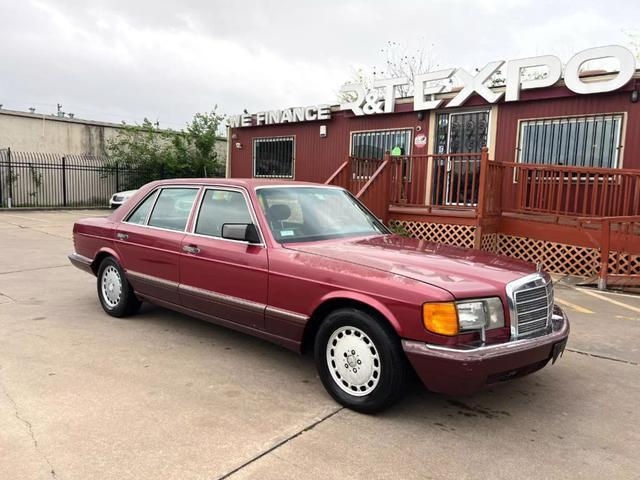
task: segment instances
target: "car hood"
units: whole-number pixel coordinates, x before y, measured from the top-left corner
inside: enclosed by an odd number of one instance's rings
[[[403,276],[447,290],[457,299],[484,296],[504,295],[506,284],[514,280],[535,272],[537,268],[531,263],[494,254],[479,250],[473,250],[393,235],[383,235],[372,237],[334,240],[321,242],[288,244],[287,248],[351,263],[357,264]]]

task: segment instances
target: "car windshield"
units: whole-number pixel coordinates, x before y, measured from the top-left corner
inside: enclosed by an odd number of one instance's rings
[[[257,189],[257,193],[260,205],[267,219],[270,228],[276,240],[281,243],[316,241],[341,237],[375,235],[388,233],[385,227],[349,194],[341,189],[326,187],[270,187]]]

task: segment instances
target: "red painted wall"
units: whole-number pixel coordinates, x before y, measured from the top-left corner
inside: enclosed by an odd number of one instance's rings
[[[640,168],[640,136],[637,131],[640,126],[640,103],[631,103],[630,98],[631,84],[626,89],[604,94],[584,95],[575,95],[563,87],[547,89],[546,95],[550,98],[529,100],[525,94],[521,97],[524,101],[504,103],[499,104],[496,148],[495,155],[498,160],[510,162],[516,161],[518,125],[518,121],[524,119],[608,113],[627,113],[626,124],[623,128],[626,132],[623,145],[623,168]],[[529,98],[536,98],[529,94]]]
[[[403,128],[414,128],[412,140],[416,133],[415,126],[420,125],[424,134],[428,133],[429,112],[425,112],[423,121],[418,121],[417,112],[411,111],[413,104],[397,104],[395,113],[358,117],[349,112],[333,112],[331,120],[324,122],[313,122],[239,128],[233,129],[230,133],[237,138],[231,138],[230,177],[252,177],[252,138],[275,136],[296,136],[295,180],[323,182],[348,158],[350,145],[350,133],[355,131]],[[600,113],[627,112],[623,150],[623,167],[628,168],[640,168],[640,103],[630,103],[630,93],[636,84],[640,89],[640,80],[633,80],[622,89],[612,93],[588,95],[577,95],[562,87],[523,91],[519,102],[499,102],[495,154],[496,160],[515,161],[518,120],[525,119]],[[481,97],[473,96],[464,107],[489,106]],[[321,124],[327,125],[327,138],[320,138],[319,130]],[[428,153],[431,145],[421,150],[413,149],[413,153]],[[237,142],[242,144],[241,150],[234,147]],[[446,109],[452,112],[456,109]]]
[[[231,178],[252,177],[252,143],[254,138],[274,136],[295,136],[296,147],[295,168],[295,180],[302,181],[324,182],[348,157],[350,145],[350,133],[354,131],[405,128],[415,128],[419,124],[422,128],[422,133],[428,133],[428,114],[422,121],[418,121],[416,112],[401,112],[409,105],[397,105],[395,113],[360,117],[355,116],[349,112],[333,112],[331,120],[263,126],[248,127],[232,129],[231,134],[238,136],[230,139],[231,157]],[[319,134],[320,125],[327,125],[327,137],[321,138]],[[238,141],[243,145],[240,150],[234,146]],[[416,132],[413,130],[412,143]]]

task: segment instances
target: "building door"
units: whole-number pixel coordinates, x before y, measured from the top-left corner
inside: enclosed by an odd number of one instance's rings
[[[442,113],[437,116],[436,133],[436,154],[443,156],[435,158],[434,166],[435,170],[433,196],[433,205],[449,205],[472,206],[477,204],[479,179],[480,159],[480,154],[482,147],[487,145],[488,139],[489,117],[489,110],[480,111],[451,113]]]

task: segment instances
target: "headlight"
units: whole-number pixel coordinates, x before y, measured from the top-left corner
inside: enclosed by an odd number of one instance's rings
[[[504,314],[501,300],[497,296],[488,298],[466,301],[442,303],[427,303],[422,306],[423,322],[426,329],[432,332],[444,335],[452,336],[462,332],[476,330],[499,328],[504,326]]]
[[[460,328],[461,331],[467,330],[490,329],[504,327],[504,314],[501,300],[497,297],[468,301],[456,302]]]

